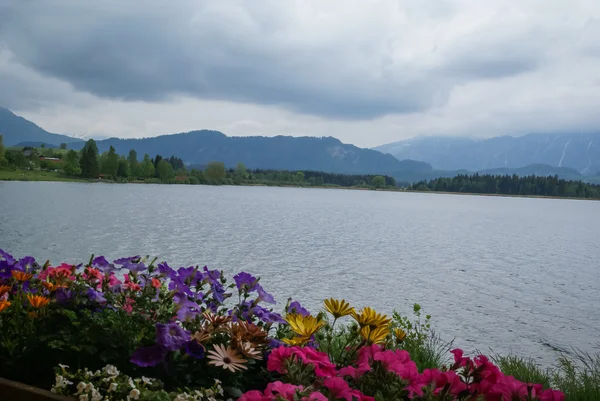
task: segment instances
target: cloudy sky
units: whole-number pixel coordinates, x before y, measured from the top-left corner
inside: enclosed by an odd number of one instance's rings
[[[52,131],[80,136],[142,137],[200,129],[218,129],[229,135],[286,135],[334,136],[360,146],[373,146],[421,135],[465,135],[482,137],[533,132],[599,131],[600,119],[600,0],[210,0],[126,0],[0,0],[0,104]]]

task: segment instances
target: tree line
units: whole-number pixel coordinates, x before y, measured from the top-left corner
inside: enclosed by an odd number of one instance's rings
[[[582,182],[560,179],[556,176],[541,177],[532,175],[522,177],[515,175],[465,175],[461,174],[454,177],[433,179],[428,181],[421,181],[413,184],[409,189],[420,191],[428,191],[449,192],[517,195],[547,196],[579,198],[591,198],[600,199],[600,185],[595,185]]]
[[[91,179],[105,179],[117,181],[139,181],[163,183],[202,184],[219,185],[228,184],[235,185],[246,184],[317,186],[363,187],[385,188],[397,186],[393,177],[378,175],[351,175],[309,171],[287,171],[258,169],[248,170],[242,162],[234,168],[228,168],[221,162],[212,162],[204,166],[186,166],[182,159],[174,156],[166,157],[159,155],[152,157],[146,153],[140,161],[137,153],[134,149],[130,150],[127,156],[118,155],[112,146],[105,152],[100,154],[95,140],[89,139],[80,151],[68,150],[61,144],[60,150],[25,148],[8,152],[8,165],[20,169],[35,168],[46,170],[56,170],[67,176]],[[47,158],[58,158],[59,160],[51,160]]]

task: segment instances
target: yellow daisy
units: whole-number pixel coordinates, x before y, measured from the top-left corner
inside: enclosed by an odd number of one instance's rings
[[[352,314],[353,308],[349,304],[349,303],[344,300],[338,300],[331,298],[324,301],[325,309],[336,319],[345,316]]]
[[[395,328],[394,330],[394,334],[397,341],[400,342],[401,342],[406,338],[407,334],[402,328]]]
[[[388,336],[390,332],[387,326],[380,326],[374,329],[369,326],[364,326],[360,332],[361,337],[370,345],[373,344],[381,344],[385,343]]]
[[[373,329],[381,326],[385,326],[390,323],[391,319],[384,315],[378,313],[373,309],[369,307],[364,307],[358,314],[355,310],[351,313],[353,317],[361,327],[369,326]]]
[[[303,316],[299,314],[288,314],[285,319],[289,324],[291,329],[299,336],[309,338],[319,330],[325,323],[312,316]]]
[[[283,339],[282,341],[287,344],[293,346],[302,346],[306,344],[310,339],[310,337],[294,337],[290,339]]]

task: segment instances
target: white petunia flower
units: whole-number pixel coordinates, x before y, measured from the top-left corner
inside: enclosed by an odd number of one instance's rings
[[[101,393],[96,390],[95,389],[92,393],[92,396],[91,401],[101,401],[103,397],[102,397]]]
[[[78,392],[76,393],[78,394],[82,393],[85,389],[86,387],[86,383],[82,382],[80,382],[79,384],[78,382],[76,389],[77,387]]]
[[[152,384],[152,380],[151,379],[144,376],[142,376],[142,381],[143,383],[148,385]]]
[[[114,391],[116,391],[118,386],[118,383],[113,383],[115,382],[111,383],[108,390],[109,392]]]
[[[87,392],[95,390],[94,385],[91,383],[87,383],[85,390]]]
[[[134,400],[138,400],[139,399],[140,391],[137,389],[132,389],[129,394],[129,397]]]
[[[135,389],[136,387],[136,385],[135,385],[133,380],[130,378],[129,377],[128,383],[131,388]]]
[[[83,394],[79,396],[79,401],[88,401],[88,396],[87,394]]]
[[[106,373],[110,376],[118,376],[120,373],[116,367],[112,365],[106,365],[105,368],[104,367]]]

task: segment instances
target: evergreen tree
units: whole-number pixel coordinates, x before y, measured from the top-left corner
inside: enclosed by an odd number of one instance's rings
[[[61,143],[60,145],[60,149],[65,150],[67,149],[67,144],[65,143]]]
[[[81,152],[80,162],[81,174],[83,177],[90,178],[97,178],[100,170],[99,166],[98,155],[98,149],[95,140],[91,139],[86,142]]]
[[[5,150],[3,142],[3,135],[0,134],[0,165],[4,163],[5,159]]]
[[[134,177],[134,178],[140,175],[139,170],[139,164],[137,158],[137,152],[133,149],[131,149],[128,155],[127,160],[129,164],[130,175]]]
[[[116,177],[119,164],[119,158],[113,146],[110,146],[109,151],[104,155],[103,153],[103,159],[101,165],[101,170],[103,174],[113,177]]]

